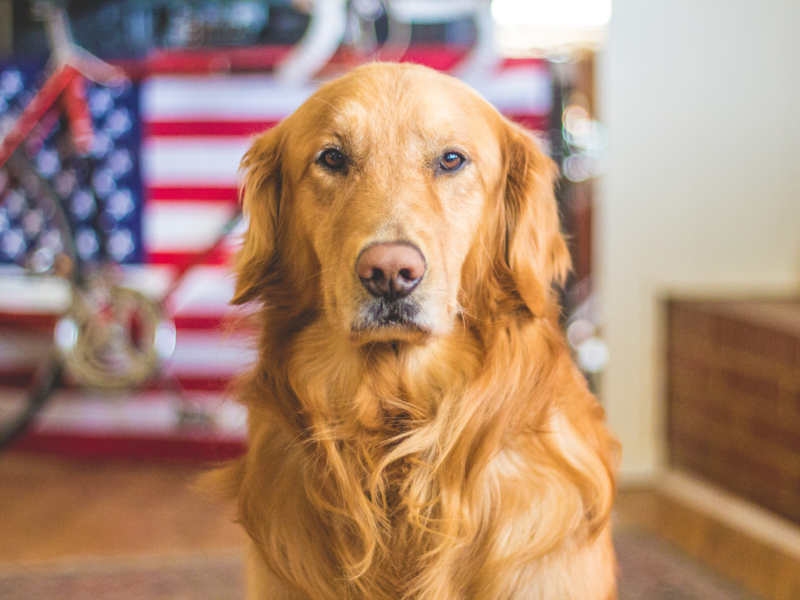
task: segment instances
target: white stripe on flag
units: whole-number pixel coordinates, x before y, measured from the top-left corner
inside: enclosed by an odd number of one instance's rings
[[[27,276],[23,270],[12,268],[3,269],[0,275],[0,312],[10,314],[49,314],[62,312],[68,307],[71,300],[71,292],[69,284],[63,279],[56,277],[35,277]]]
[[[280,85],[270,76],[255,75],[249,76],[205,77],[155,77],[144,83],[142,90],[142,113],[144,121],[279,121],[294,112],[317,88],[310,86],[297,88]],[[511,66],[468,82],[499,110],[515,114],[546,115],[551,106],[551,79],[546,67],[539,65]]]
[[[209,316],[223,315],[229,312],[230,308],[229,303],[233,297],[234,289],[234,276],[227,266],[198,266],[191,269],[185,276],[183,281],[172,297],[173,307],[175,315]]]
[[[187,405],[183,399],[175,395],[156,391],[149,391],[114,397],[107,397],[69,390],[57,392],[54,397],[37,417],[33,429],[40,433],[109,434],[128,434],[173,435],[181,431],[181,413],[188,408],[202,408],[214,423],[214,430],[210,433],[215,437],[236,440],[244,439],[246,435],[246,409],[221,394],[192,393],[186,397],[193,404]],[[22,401],[22,394],[2,389],[6,402]]]
[[[240,162],[251,143],[250,138],[167,138],[155,137],[147,140],[142,146],[142,162],[143,178],[149,188],[167,185],[216,186],[236,186],[238,182],[237,176]]]
[[[527,66],[512,67],[492,74],[483,79],[470,82],[482,96],[500,111],[516,115],[548,115],[552,102],[551,78],[543,66]]]
[[[176,77],[152,77],[142,84],[141,98],[142,114],[145,121],[182,121],[205,120],[221,121],[280,120],[293,112],[316,90],[316,86],[293,87],[279,84],[274,78],[264,75],[234,75],[230,76]]]
[[[171,374],[177,377],[211,377],[228,378],[239,374],[255,363],[257,356],[254,346],[253,337],[248,334],[227,334],[222,331],[178,330],[175,350],[166,367]],[[32,368],[42,363],[53,348],[52,334],[45,333],[35,336],[28,333],[13,334],[4,332],[0,340],[0,378],[5,373]]]
[[[178,330],[175,350],[167,368],[174,374],[180,376],[228,377],[241,373],[254,364],[257,358],[257,354],[254,348],[254,340],[250,335],[236,334],[226,334],[222,332],[208,332],[192,330]]]
[[[197,253],[206,250],[216,242],[224,225],[231,216],[234,209],[228,205],[203,202],[182,202],[178,203],[150,202],[144,207],[143,222],[143,241],[147,250],[154,253],[165,252]]]

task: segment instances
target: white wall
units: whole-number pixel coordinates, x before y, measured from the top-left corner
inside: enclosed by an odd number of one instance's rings
[[[611,169],[599,183],[596,228],[598,285],[606,313],[611,362],[604,377],[602,394],[611,425],[623,443],[623,478],[650,476],[663,462],[663,296],[678,294],[790,293],[800,289],[800,0],[614,0],[610,41],[600,56],[598,84],[600,117],[609,128],[611,140]]]

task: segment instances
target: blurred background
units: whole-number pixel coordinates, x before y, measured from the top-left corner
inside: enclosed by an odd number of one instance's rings
[[[0,0],[0,136],[8,146],[27,115],[47,97],[60,66],[77,63],[86,75],[80,104],[92,135],[81,153],[63,142],[76,121],[65,98],[38,111],[25,142],[0,173],[0,420],[23,413],[37,389],[42,401],[29,428],[0,452],[0,598],[49,598],[70,588],[77,598],[241,598],[241,535],[224,510],[189,491],[188,484],[201,466],[242,453],[245,415],[226,393],[228,382],[254,358],[247,332],[226,328],[232,285],[225,266],[237,243],[237,169],[251,136],[274,125],[301,104],[320,83],[371,60],[413,61],[463,78],[510,118],[529,127],[562,171],[558,199],[575,269],[564,291],[564,324],[571,347],[623,447],[617,542],[622,574],[620,598],[800,598],[800,111],[800,4],[784,0],[653,0],[436,0],[70,1],[49,3]],[[89,303],[112,297],[119,286],[139,292],[125,313],[145,371],[138,375],[125,365],[98,380],[79,359],[86,351],[75,294],[75,267],[85,268]],[[71,368],[43,385],[54,343]],[[75,246],[72,271],[56,259],[66,240]],[[108,64],[78,52],[72,42]]]

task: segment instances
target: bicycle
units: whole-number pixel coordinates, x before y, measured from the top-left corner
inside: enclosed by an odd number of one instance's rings
[[[176,328],[169,314],[169,299],[191,268],[216,251],[240,220],[238,210],[222,228],[217,241],[193,261],[180,268],[161,297],[155,299],[123,283],[123,276],[116,264],[130,250],[129,239],[112,239],[102,226],[76,231],[65,210],[66,188],[76,189],[77,172],[89,172],[94,134],[85,88],[88,81],[112,87],[125,85],[126,80],[121,70],[105,63],[74,44],[64,10],[45,1],[35,5],[44,22],[53,51],[49,67],[51,74],[0,139],[0,220],[20,224],[19,229],[5,229],[0,248],[15,261],[17,275],[59,278],[68,285],[69,305],[59,317],[53,331],[54,348],[39,367],[23,398],[0,398],[0,450],[24,432],[61,382],[67,381],[70,385],[113,393],[139,388],[159,378],[175,347]],[[181,393],[176,380],[167,378],[159,383]],[[34,164],[33,159],[49,156],[50,165]],[[131,199],[122,197],[116,203],[120,212]],[[89,212],[93,199],[84,197]],[[76,192],[72,197],[74,207],[78,197]]]

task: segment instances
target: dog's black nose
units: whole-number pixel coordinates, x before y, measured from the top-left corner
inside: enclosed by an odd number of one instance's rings
[[[362,252],[358,259],[356,269],[361,282],[371,295],[391,299],[401,298],[411,293],[417,286],[425,273],[426,263],[422,254],[413,244],[392,242],[372,245]]]

